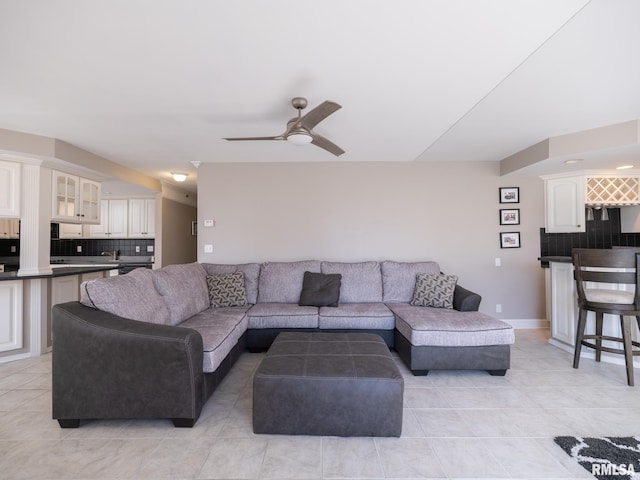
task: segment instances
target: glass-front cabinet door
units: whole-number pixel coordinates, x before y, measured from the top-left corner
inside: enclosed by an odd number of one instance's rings
[[[77,202],[79,190],[79,177],[59,172],[53,171],[53,204],[52,219],[70,222],[79,222],[78,202]]]
[[[94,223],[96,224],[100,222],[101,202],[101,184],[93,181],[81,178],[80,183],[81,198],[80,211],[81,223]]]

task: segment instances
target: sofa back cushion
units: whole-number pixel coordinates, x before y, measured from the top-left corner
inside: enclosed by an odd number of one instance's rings
[[[299,301],[303,283],[304,273],[305,271],[321,273],[320,265],[320,261],[310,260],[309,261],[289,262],[267,262],[262,264],[259,277],[258,296],[258,303],[290,303],[297,304]]]
[[[424,262],[405,262],[385,261],[381,263],[383,294],[383,302],[398,303],[407,303],[411,302],[414,293],[417,274],[436,274],[440,273],[440,268],[437,262],[430,261]]]
[[[169,324],[170,314],[163,299],[154,286],[152,269],[138,268],[126,274],[83,282],[81,286],[81,302],[85,305],[129,319],[160,324]]]
[[[219,264],[203,263],[202,265],[208,275],[218,275],[241,272],[244,273],[244,278],[245,288],[248,304],[254,304],[257,302],[258,290],[258,279],[260,272],[260,263],[234,264]]]
[[[170,315],[169,324],[176,325],[209,307],[210,303],[205,270],[199,263],[169,265],[153,272],[153,280],[158,293],[162,296]]]
[[[341,274],[340,303],[351,303],[382,302],[382,281],[380,265],[377,261],[369,261],[367,262],[351,263],[329,262],[322,262],[321,268],[323,273],[332,274]]]

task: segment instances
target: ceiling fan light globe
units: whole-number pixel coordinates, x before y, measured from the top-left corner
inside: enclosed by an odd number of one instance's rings
[[[311,135],[301,132],[295,132],[287,135],[287,141],[292,144],[298,146],[303,146],[311,143],[313,139]]]

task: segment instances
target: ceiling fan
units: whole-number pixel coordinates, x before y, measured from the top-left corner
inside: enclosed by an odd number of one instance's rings
[[[303,116],[302,111],[307,105],[307,99],[302,97],[294,97],[291,102],[293,106],[298,112],[298,116],[291,119],[287,122],[287,126],[285,132],[277,136],[255,137],[246,137],[224,138],[229,141],[266,140],[286,140],[290,143],[301,146],[310,143],[326,150],[334,155],[339,156],[346,152],[326,138],[314,132],[313,128],[324,119],[342,107],[338,104],[330,101],[325,101],[308,112]]]

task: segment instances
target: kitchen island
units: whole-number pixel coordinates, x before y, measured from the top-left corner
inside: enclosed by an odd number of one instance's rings
[[[85,281],[118,273],[119,264],[115,263],[110,264],[54,265],[50,272],[33,275],[20,276],[16,271],[0,272],[0,345],[0,362],[4,362],[41,354],[50,350],[52,345],[51,330],[51,307],[55,304],[80,299],[80,284]]]
[[[550,322],[551,334],[549,343],[570,353],[574,352],[578,313],[576,288],[571,257],[557,256],[559,257],[541,257],[541,262],[549,264],[545,271],[547,317]],[[603,334],[615,337],[621,337],[621,329],[618,317],[604,314]],[[602,361],[617,364],[624,365],[624,356],[602,352]],[[590,312],[587,317],[587,332],[595,332],[595,325],[594,314]],[[581,357],[595,359],[595,350],[582,348]],[[634,341],[638,341],[640,334],[636,322],[632,324],[632,337]],[[602,284],[594,284],[593,288],[615,288],[614,286]],[[620,344],[604,341],[602,345],[620,348]],[[640,368],[640,358],[635,358],[634,362],[635,368]],[[624,286],[617,288],[628,289]]]

